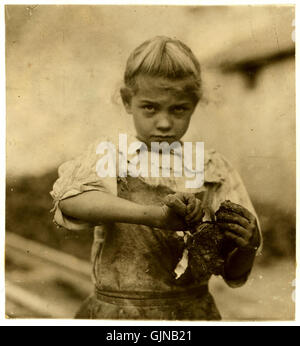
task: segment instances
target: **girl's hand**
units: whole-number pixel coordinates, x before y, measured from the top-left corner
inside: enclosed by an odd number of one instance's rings
[[[204,212],[201,206],[201,201],[194,196],[196,195],[189,193],[177,193],[168,195],[165,199],[165,204],[172,209],[179,215],[185,218],[185,220],[188,225],[192,225],[201,222],[204,215]]]
[[[224,231],[226,236],[234,240],[237,246],[241,248],[245,248],[253,250],[257,250],[260,244],[260,236],[256,219],[254,215],[245,208],[240,205],[233,203],[229,201],[224,201],[221,205],[219,209],[216,213],[216,217],[219,227]]]
[[[159,223],[158,227],[163,229],[167,229],[175,231],[182,231],[187,230],[187,225],[183,216],[179,215],[174,209],[167,206],[167,205],[163,205],[161,209],[161,216],[159,219]]]

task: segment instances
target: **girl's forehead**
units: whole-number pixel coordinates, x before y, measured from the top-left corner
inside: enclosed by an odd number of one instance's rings
[[[193,82],[194,85],[194,80],[191,78],[178,79],[174,80],[161,77],[155,77],[144,75],[140,75],[136,77],[137,91],[135,95],[141,98],[147,97],[153,99],[158,99],[166,97],[170,97],[178,99],[186,99],[192,97],[188,91],[190,86]]]

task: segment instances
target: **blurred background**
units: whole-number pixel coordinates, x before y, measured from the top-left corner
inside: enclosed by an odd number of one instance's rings
[[[11,5],[6,7],[7,150],[6,241],[6,276],[7,294],[6,309],[8,317],[44,317],[71,318],[84,298],[91,291],[89,258],[92,234],[72,233],[55,227],[50,212],[52,202],[49,193],[57,176],[57,167],[63,162],[77,155],[92,141],[107,133],[128,131],[132,126],[131,120],[122,107],[118,93],[127,59],[132,50],[143,41],[156,35],[165,35],[183,40],[194,52],[202,66],[204,96],[195,113],[185,140],[204,141],[206,148],[214,148],[226,156],[240,172],[259,216],[264,236],[264,251],[257,258],[255,267],[248,283],[240,289],[229,289],[219,278],[214,278],[210,285],[224,320],[294,320],[295,238],[296,175],[295,96],[295,81],[294,6],[71,6]]]

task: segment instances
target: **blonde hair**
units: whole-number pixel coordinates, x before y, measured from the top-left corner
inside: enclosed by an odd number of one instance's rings
[[[156,77],[161,77],[172,80],[190,78],[192,81],[187,88],[187,91],[195,95],[198,100],[201,96],[201,72],[200,65],[190,48],[180,41],[176,39],[172,39],[164,36],[158,36],[144,42],[133,51],[129,57],[127,63],[124,76],[124,82],[126,87],[136,92],[137,90],[136,76],[140,74]]]

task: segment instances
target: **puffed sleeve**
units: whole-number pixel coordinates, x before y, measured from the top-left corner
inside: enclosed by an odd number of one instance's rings
[[[86,151],[76,158],[62,164],[58,170],[58,178],[54,184],[53,189],[50,193],[54,202],[54,206],[52,210],[54,213],[54,223],[70,230],[75,230],[92,229],[93,226],[84,221],[74,219],[63,214],[59,206],[59,202],[67,198],[72,197],[87,191],[101,191],[117,195],[117,185],[115,177],[100,178],[97,172],[97,164],[100,156],[96,154],[99,141],[90,145]]]
[[[223,181],[219,188],[215,193],[213,202],[215,211],[217,210],[222,202],[226,200],[230,200],[232,202],[240,205],[244,207],[250,211],[256,218],[260,235],[260,246],[257,250],[256,254],[260,254],[262,249],[262,234],[260,225],[259,220],[248,193],[244,184],[239,174],[232,166],[222,155],[218,154],[217,160],[219,165],[223,166]],[[231,287],[240,287],[246,282],[251,271],[250,271],[237,280],[229,280],[223,275],[225,282]]]

